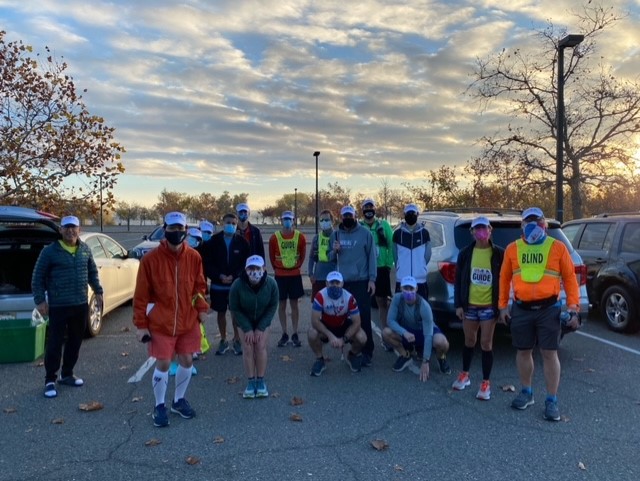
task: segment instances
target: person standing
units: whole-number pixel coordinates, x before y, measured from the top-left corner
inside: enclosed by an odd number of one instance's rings
[[[341,217],[342,221],[338,227],[331,235],[331,241],[332,249],[330,259],[336,262],[337,270],[342,274],[344,281],[344,289],[351,293],[354,297],[358,306],[361,319],[361,326],[368,338],[363,349],[362,366],[367,367],[371,365],[374,347],[371,322],[371,296],[375,295],[375,286],[377,271],[375,246],[372,233],[357,222],[355,209],[349,205],[341,208]]]
[[[422,352],[422,359],[419,376],[420,381],[426,382],[430,376],[430,361],[432,350],[436,350],[440,371],[446,375],[451,371],[446,360],[446,354],[449,349],[449,343],[446,337],[434,322],[432,311],[427,301],[417,293],[417,281],[412,277],[408,276],[401,279],[401,291],[393,296],[389,312],[388,325],[382,332],[384,341],[398,351],[399,355],[392,368],[396,372],[401,372],[413,362],[412,357],[413,352]]]
[[[202,241],[205,242],[209,241],[215,231],[215,226],[210,222],[206,220],[202,220],[199,224],[199,230],[201,231],[202,237]]]
[[[294,214],[290,211],[284,211],[281,217],[282,229],[274,233],[269,240],[269,252],[270,260],[275,272],[275,278],[279,291],[279,304],[278,313],[282,331],[282,335],[277,345],[283,348],[289,341],[287,326],[287,299],[289,299],[291,314],[292,333],[290,341],[295,348],[301,346],[298,333],[299,315],[299,300],[304,294],[300,268],[304,261],[306,253],[306,238],[299,230],[293,228]]]
[[[203,244],[203,258],[206,275],[210,280],[210,289],[211,307],[217,314],[217,320],[220,336],[220,341],[215,354],[222,355],[229,350],[229,343],[227,339],[227,323],[226,314],[228,306],[231,284],[243,273],[246,260],[249,256],[249,246],[245,239],[236,233],[238,220],[234,213],[226,213],[223,218],[223,230],[213,235],[210,241]],[[242,348],[238,329],[233,314],[231,315],[233,334],[232,348],[235,355],[242,355]]]
[[[334,262],[329,259],[331,249],[330,238],[333,231],[333,216],[330,210],[323,210],[319,216],[320,232],[314,236],[312,243],[312,250],[309,256],[308,265],[308,272],[312,287],[312,292],[311,296],[312,302],[318,292],[326,286],[326,277],[329,272],[335,271],[336,267]]]
[[[103,305],[103,290],[98,277],[98,270],[89,247],[79,239],[80,227],[79,219],[74,216],[62,217],[59,230],[62,238],[45,247],[40,253],[35,265],[32,277],[32,289],[35,305],[42,316],[49,316],[48,337],[44,359],[45,371],[45,380],[44,397],[53,398],[57,396],[56,379],[59,384],[76,387],[84,386],[84,380],[74,375],[74,369],[79,357],[79,352],[86,329],[89,315],[87,284],[93,290],[98,307]],[[62,358],[62,366],[59,380],[58,375]]]
[[[229,300],[230,309],[239,327],[242,331],[243,355],[244,368],[249,382],[242,396],[246,399],[269,397],[268,390],[264,380],[267,364],[267,349],[270,326],[278,306],[278,289],[276,281],[267,275],[264,260],[261,256],[253,255],[247,259],[244,272],[232,283]]]
[[[483,378],[476,396],[479,400],[489,400],[491,395],[490,380],[493,363],[492,343],[498,312],[499,277],[504,253],[502,248],[493,244],[491,240],[491,226],[489,220],[482,215],[472,220],[470,230],[474,241],[459,252],[456,265],[456,274],[454,288],[454,302],[457,317],[462,321],[465,340],[462,356],[462,370],[452,386],[453,390],[462,390],[471,384],[469,372],[479,329],[481,333],[482,371]]]
[[[431,244],[429,232],[418,220],[419,209],[416,204],[410,203],[404,207],[404,222],[393,232],[393,253],[396,264],[396,292],[400,291],[399,279],[409,276],[414,277],[418,285],[418,292],[424,299],[428,301],[427,267],[431,257]]]
[[[510,325],[513,345],[517,350],[516,363],[522,387],[520,392],[511,403],[512,408],[522,410],[534,404],[532,385],[534,369],[533,348],[537,344],[542,356],[543,370],[547,392],[545,403],[544,418],[551,421],[560,421],[560,415],[557,398],[561,369],[557,352],[561,326],[560,320],[561,304],[558,298],[562,284],[566,293],[566,301],[570,319],[568,323],[569,327],[577,329],[579,325],[579,289],[571,256],[564,243],[547,235],[547,223],[542,210],[537,207],[530,207],[522,213],[522,237],[507,246],[500,274],[499,293],[500,322]],[[515,298],[509,311],[509,301],[511,289]]]
[[[149,355],[156,358],[156,365],[152,378],[155,406],[152,417],[154,426],[161,428],[170,424],[165,403],[170,363],[173,357],[177,354],[178,366],[175,376],[175,392],[170,411],[186,419],[193,418],[196,414],[185,397],[192,374],[193,354],[200,350],[201,342],[200,323],[206,320],[209,306],[205,300],[206,284],[203,273],[201,256],[185,242],[187,225],[186,216],[179,211],[166,214],[164,226],[165,237],[157,248],[151,251],[141,259],[133,301],[133,322],[137,329],[136,336],[139,342],[148,342]]]
[[[328,343],[334,348],[342,351],[345,345],[352,344],[346,359],[352,372],[361,372],[362,355],[361,351],[366,341],[366,335],[361,326],[361,321],[356,301],[352,294],[343,288],[344,283],[342,275],[336,271],[327,273],[326,287],[320,290],[314,297],[312,307],[311,326],[308,332],[309,345],[316,357],[310,376],[319,377],[326,368],[323,352],[323,344]]]
[[[392,267],[394,267],[394,261],[392,243],[393,232],[389,224],[386,220],[376,218],[376,206],[374,201],[369,198],[362,203],[362,209],[363,219],[359,223],[371,232],[375,244],[377,269],[375,293],[375,298],[379,311],[380,326],[383,330],[387,325],[387,319],[389,304],[389,300],[391,297],[391,281],[390,272]]]
[[[244,203],[240,203],[236,206],[236,210],[238,218],[238,233],[248,242],[250,249],[250,255],[258,255],[264,259],[265,257],[265,252],[263,238],[259,228],[250,223],[249,219],[251,211],[248,204]]]

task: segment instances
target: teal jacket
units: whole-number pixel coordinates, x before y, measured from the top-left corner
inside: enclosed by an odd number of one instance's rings
[[[279,293],[276,281],[265,273],[261,281],[255,287],[250,284],[246,273],[242,272],[241,276],[232,283],[229,295],[229,303],[230,309],[234,316],[238,327],[244,332],[255,330],[265,331],[270,325],[278,307],[279,299]]]
[[[90,285],[94,293],[102,294],[103,290],[98,277],[98,270],[89,247],[83,241],[78,241],[78,246],[75,255],[71,254],[60,245],[58,240],[42,249],[35,266],[32,277],[32,290],[35,304],[39,305],[46,300],[50,306],[74,306],[88,303],[88,289],[86,285]]]

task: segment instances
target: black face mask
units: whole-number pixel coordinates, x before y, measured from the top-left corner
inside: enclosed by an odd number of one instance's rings
[[[180,245],[184,241],[186,237],[187,233],[186,231],[165,231],[165,237],[170,244],[176,246]]]
[[[363,214],[366,219],[370,219],[374,218],[375,214],[375,209],[365,209],[364,211],[363,209]]]
[[[342,223],[345,228],[350,229],[356,226],[356,220],[353,218],[347,217],[349,218],[343,218]]]
[[[412,225],[416,224],[418,218],[416,213],[412,212],[408,212],[404,217],[405,221],[408,225]]]

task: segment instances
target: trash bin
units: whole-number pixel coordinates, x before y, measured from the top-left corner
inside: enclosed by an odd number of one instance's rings
[[[47,324],[43,323],[33,327],[30,319],[19,319],[15,320],[6,320],[0,321],[0,363],[8,363],[27,362],[32,361],[42,356],[44,352],[45,338]]]

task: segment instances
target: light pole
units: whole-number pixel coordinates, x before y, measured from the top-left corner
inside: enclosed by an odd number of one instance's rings
[[[564,163],[563,159],[564,145],[564,129],[565,119],[564,96],[564,49],[576,47],[584,40],[584,35],[570,34],[561,39],[558,43],[558,62],[557,85],[558,90],[557,97],[556,130],[557,139],[556,140],[556,219],[562,224],[564,215],[563,202],[563,179]]]
[[[100,194],[99,198],[100,206],[100,231],[102,234],[103,230],[103,189],[102,185],[103,183],[103,177],[100,173],[99,180]]]
[[[295,224],[296,229],[298,225],[297,200],[297,188],[294,188],[294,210]]]
[[[312,154],[315,158],[316,175],[315,180],[316,180],[315,205],[315,233],[318,234],[319,224],[319,202],[318,179],[318,158],[320,154],[320,151],[316,151]]]

